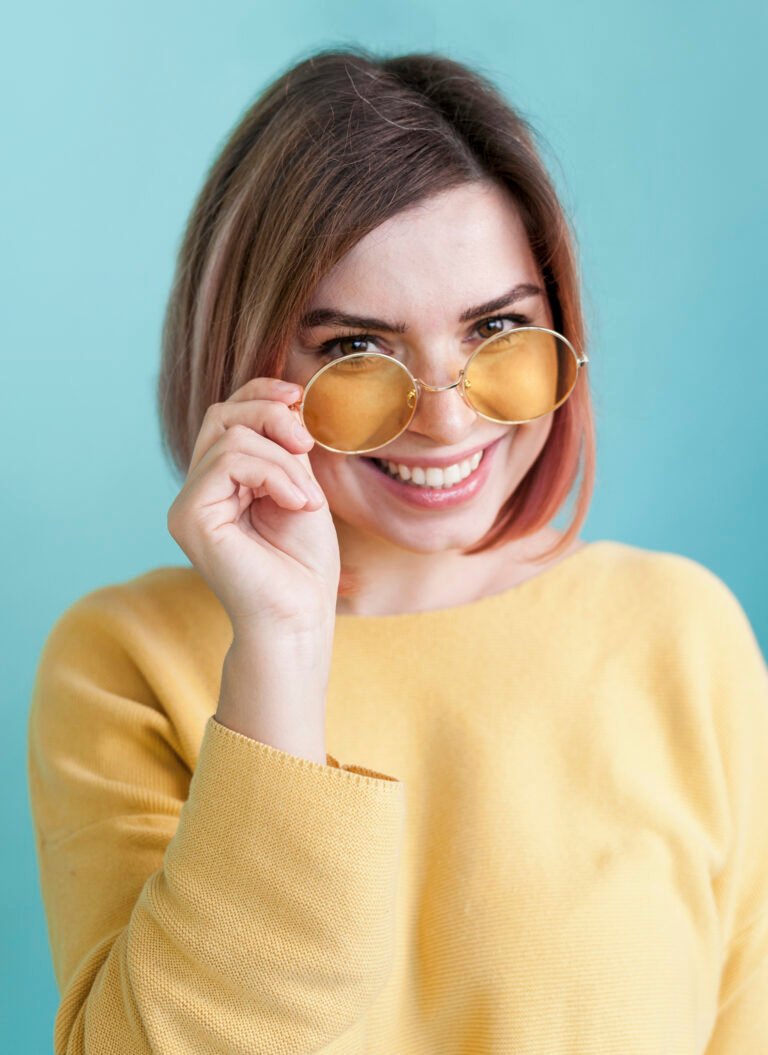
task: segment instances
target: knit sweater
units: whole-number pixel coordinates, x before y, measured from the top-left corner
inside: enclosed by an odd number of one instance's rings
[[[221,604],[194,568],[167,566],[88,592],[57,618],[40,655],[29,719],[29,788],[45,913],[60,1000],[53,1028],[56,1055],[303,1055],[766,1055],[768,1046],[768,672],[751,625],[733,593],[713,571],[685,556],[604,540],[590,543],[513,588],[450,608],[386,616],[337,616],[327,703],[327,765],[304,759],[231,730],[214,718],[232,627]]]

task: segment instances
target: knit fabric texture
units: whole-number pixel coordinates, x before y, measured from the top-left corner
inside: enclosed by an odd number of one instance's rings
[[[194,567],[161,567],[85,594],[57,618],[39,658],[29,716],[29,794],[53,967],[61,999],[52,1028],[55,1055],[618,1055],[764,1055],[768,1050],[768,670],[752,628],[736,596],[714,572],[686,556],[601,539],[517,585],[472,602],[437,610],[381,616],[337,615],[327,702],[327,765],[303,759],[233,731],[214,719],[232,627],[221,604]]]

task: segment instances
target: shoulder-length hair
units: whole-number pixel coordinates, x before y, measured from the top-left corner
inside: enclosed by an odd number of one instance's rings
[[[554,325],[582,355],[586,343],[573,232],[535,143],[537,132],[484,75],[437,53],[417,53],[385,58],[360,47],[320,49],[278,76],[244,113],[210,167],[185,227],[163,326],[157,401],[164,452],[184,479],[207,406],[224,401],[252,376],[282,377],[289,344],[318,282],[362,237],[395,214],[435,194],[472,181],[496,180],[512,192],[547,292]],[[587,515],[595,477],[595,433],[590,394],[583,369],[575,391],[556,411],[545,446],[484,537],[463,552],[476,553],[534,533],[548,524],[569,497],[583,456],[582,480],[572,521],[556,545],[534,559],[544,561],[559,555],[576,537]],[[349,583],[343,570],[339,593],[350,592]]]

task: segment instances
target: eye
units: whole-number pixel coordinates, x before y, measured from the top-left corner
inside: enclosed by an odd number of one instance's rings
[[[481,327],[485,327],[492,323],[496,323],[511,322],[519,325],[526,326],[531,324],[530,318],[524,315],[518,314],[510,315],[498,315],[492,316],[480,321],[477,326],[478,331]],[[489,332],[479,335],[484,339],[501,332],[505,332],[505,327],[498,325],[490,328]]]
[[[354,353],[376,351],[381,351],[376,347],[366,347],[366,345],[375,345],[376,338],[367,334],[356,334],[348,336],[335,337],[312,349],[319,357],[329,359],[342,358]]]
[[[357,352],[383,351],[376,345],[377,339],[374,335],[363,333],[338,336],[330,339],[312,349],[312,353],[325,360],[332,360],[342,358]],[[527,316],[520,314],[500,315],[489,316],[477,323],[475,328],[478,332],[481,327],[491,326],[489,332],[479,334],[480,338],[484,339],[513,327],[505,327],[501,324],[506,322],[523,326],[531,325],[531,319]]]

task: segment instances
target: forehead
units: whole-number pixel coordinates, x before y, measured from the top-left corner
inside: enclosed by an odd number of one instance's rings
[[[518,281],[537,282],[540,278],[519,212],[511,194],[494,183],[475,183],[452,188],[394,216],[362,238],[319,283],[310,307],[330,304],[368,310],[396,305],[406,312],[409,305],[423,310],[426,302],[438,300],[439,304],[479,302]]]

